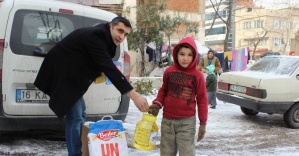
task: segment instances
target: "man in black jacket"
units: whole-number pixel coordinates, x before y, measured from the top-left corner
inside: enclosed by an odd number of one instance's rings
[[[34,85],[42,91],[50,96],[49,106],[57,116],[60,119],[66,116],[66,137],[67,149],[70,156],[81,155],[81,127],[84,122],[85,110],[85,105],[83,95],[91,84],[101,73],[105,74],[122,95],[125,94],[132,99],[139,110],[143,112],[147,112],[149,108],[146,99],[138,94],[115,65],[112,60],[115,54],[117,45],[118,45],[127,37],[131,30],[131,25],[129,21],[122,17],[115,17],[110,23],[102,24],[93,27],[83,28],[75,30],[54,46],[49,52],[45,58],[41,66],[38,74],[34,83]]]

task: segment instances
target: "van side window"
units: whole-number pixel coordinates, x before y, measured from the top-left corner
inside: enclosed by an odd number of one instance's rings
[[[34,56],[34,51],[38,50],[46,55],[46,54],[55,44],[61,40],[71,32],[79,28],[93,26],[97,25],[101,23],[105,23],[109,21],[100,20],[81,16],[50,12],[45,11],[27,10],[18,10],[15,14],[12,27],[10,39],[10,45],[12,52],[19,55],[23,55]],[[117,48],[116,57],[112,60],[118,60],[120,55],[119,54],[119,47]]]

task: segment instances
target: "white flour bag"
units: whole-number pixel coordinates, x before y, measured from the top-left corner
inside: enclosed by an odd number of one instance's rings
[[[113,120],[101,120],[97,122],[89,124],[88,142],[89,154],[91,156],[128,156],[128,149],[125,132],[123,126],[123,124],[121,120],[115,120],[111,119]]]

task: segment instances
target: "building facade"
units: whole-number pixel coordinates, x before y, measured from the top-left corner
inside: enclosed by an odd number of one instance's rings
[[[234,25],[235,17],[234,12],[235,8],[240,7],[238,6],[247,7],[252,7],[253,5],[253,0],[219,0],[213,1],[213,3],[212,4],[210,0],[205,0],[205,42],[207,46],[217,51],[222,52],[224,51],[224,46],[226,43],[227,49],[225,49],[229,51],[233,49],[234,49]],[[229,33],[227,37],[228,37],[226,42],[226,35],[228,31],[229,29]],[[218,15],[215,13],[218,8]]]
[[[197,24],[198,32],[197,34],[186,34],[186,28],[183,24],[180,28],[181,30],[178,32],[174,32],[172,35],[171,39],[171,43],[176,44],[181,39],[186,36],[192,36],[199,41],[203,43],[205,42],[204,39],[204,17],[205,9],[204,11],[205,1],[203,0],[186,0],[182,1],[172,0],[165,0],[166,4],[166,10],[165,14],[171,15],[173,18],[177,14],[179,13],[181,17],[185,17],[187,21],[192,22]]]
[[[255,8],[244,8],[236,9],[235,12],[236,16],[235,21],[235,48],[238,49],[244,47],[250,47],[251,52],[255,51],[255,55],[256,57],[263,52],[267,51],[280,52],[281,54],[288,55],[293,52],[295,52],[295,35],[299,28],[299,8],[288,8],[276,10],[260,8],[259,6]]]
[[[198,32],[197,34],[191,33],[186,33],[186,27],[185,25],[181,25],[177,31],[173,32],[173,33],[170,38],[170,45],[172,46],[176,45],[179,41],[181,39],[186,36],[192,36],[200,42],[203,43],[205,42],[204,37],[204,25],[205,1],[203,0],[187,0],[183,1],[173,0],[164,0],[166,5],[166,10],[163,14],[162,16],[164,15],[168,15],[172,17],[175,17],[179,15],[180,17],[184,17],[187,21],[196,23],[198,26]],[[136,2],[139,0],[124,0],[124,13],[123,15],[129,19],[133,25],[133,27],[136,27],[136,7],[138,3]],[[136,51],[132,50],[130,51],[129,51],[131,58],[131,76],[137,76],[138,69],[138,63],[141,59],[140,53],[136,53]],[[156,65],[152,62],[148,62],[147,58],[145,63],[146,65],[147,71],[149,71]],[[164,41],[165,44],[169,44],[168,42],[168,38],[166,37],[165,36]],[[144,57],[148,57],[146,53]]]

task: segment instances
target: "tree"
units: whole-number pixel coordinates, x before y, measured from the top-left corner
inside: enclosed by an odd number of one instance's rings
[[[140,67],[139,76],[144,77],[146,72],[145,65],[145,63],[144,54],[146,45],[150,42],[154,42],[157,46],[163,42],[163,27],[161,27],[161,14],[166,8],[166,7],[163,0],[158,0],[158,2],[151,0],[146,1],[142,0],[138,0],[136,8],[137,10],[136,15],[137,13],[136,28],[133,29],[128,38],[128,44],[130,49],[134,49],[135,50],[140,51],[141,55]]]
[[[175,22],[174,29],[178,37],[178,40],[180,40],[185,37],[188,35],[186,34],[192,33],[197,34],[199,30],[198,27],[198,22],[189,21],[187,17],[188,15],[187,13],[183,14],[179,12],[176,12],[173,19]]]
[[[265,30],[259,33],[257,33],[255,37],[252,38],[254,38],[253,43],[254,48],[253,49],[252,58],[255,59],[255,54],[257,47],[262,40],[263,40],[270,30],[268,30],[265,28],[262,29]]]
[[[139,70],[139,76],[144,76],[151,71],[146,71],[145,65],[145,61],[144,57],[145,47],[149,42],[153,42],[157,46],[163,45],[163,40],[164,34],[167,38],[169,47],[168,48],[168,65],[171,64],[170,41],[171,36],[176,32],[179,38],[185,37],[189,33],[193,33],[198,34],[198,22],[191,22],[187,20],[187,14],[181,17],[179,13],[171,15],[168,15],[163,12],[166,10],[165,0],[146,0],[148,1],[143,0],[139,0],[136,7],[137,13],[136,28],[133,29],[128,38],[129,48],[135,50],[140,51],[141,56],[141,60],[138,64]]]
[[[167,16],[163,17],[162,18],[161,24],[164,29],[164,33],[167,38],[168,42],[168,49],[167,56],[168,64],[172,64],[171,61],[171,51],[170,53],[171,49],[171,46],[170,39],[172,35],[176,29],[176,27],[180,25],[184,19],[178,16],[173,18],[172,19],[170,15],[165,15]]]
[[[170,39],[174,32],[177,34],[178,38],[178,40],[182,40],[180,39],[184,37],[189,33],[192,33],[197,34],[199,30],[198,29],[198,23],[196,22],[191,22],[187,20],[187,14],[184,14],[182,18],[181,14],[179,12],[175,12],[177,13],[174,13],[174,17],[169,16],[171,15],[166,15],[166,16],[162,18],[161,25],[164,29],[164,33],[167,38],[168,42],[168,53],[169,51],[168,60],[169,64],[173,64],[171,62],[170,56],[171,58],[171,52],[170,54],[171,46]]]
[[[211,0],[210,1],[215,12],[215,16],[216,14],[217,16],[226,26],[226,33],[224,42],[224,46],[223,50],[226,51],[228,51],[228,46],[227,44],[230,32],[231,25],[232,9],[233,4],[233,0],[229,0],[228,3],[228,7],[227,7],[223,9],[228,10],[226,17],[225,15],[226,20],[224,19],[222,15],[219,14],[219,6],[221,5],[222,1],[223,0],[214,0],[214,2]],[[214,17],[213,21],[213,25],[214,24],[216,17]],[[219,1],[218,3],[216,2]],[[211,27],[212,29],[212,26]]]
[[[215,4],[214,4],[211,2],[215,11],[215,13],[213,13],[213,20],[210,26],[210,27],[206,33],[205,31],[205,36],[207,36],[212,28],[213,28],[215,22],[217,18],[218,17],[216,13],[220,10],[219,9],[221,3]]]

